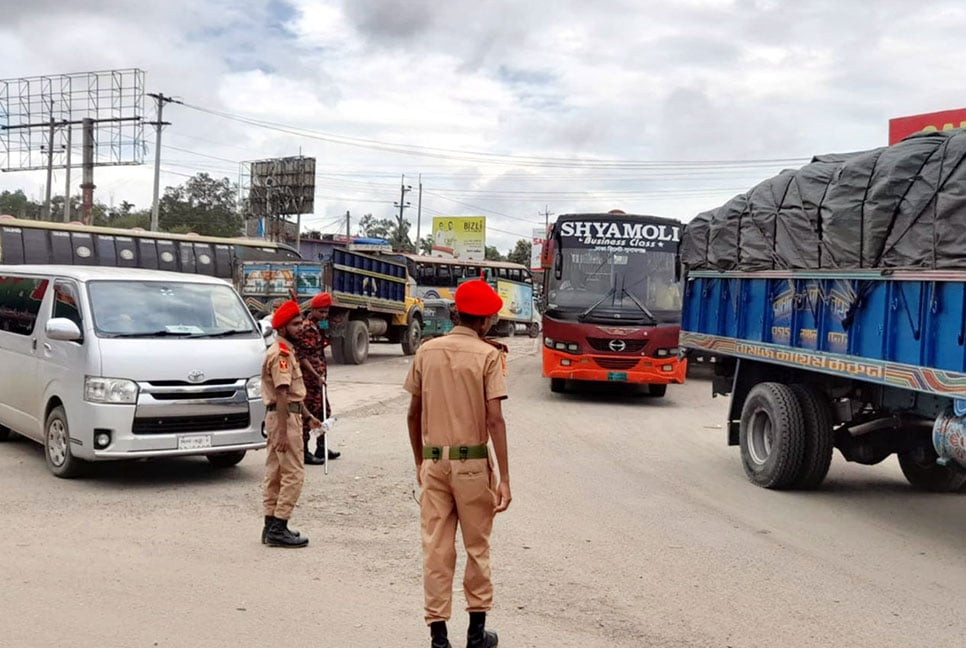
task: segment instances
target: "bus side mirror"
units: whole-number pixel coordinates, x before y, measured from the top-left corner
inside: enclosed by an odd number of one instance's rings
[[[553,270],[555,279],[559,281],[562,277],[562,254],[558,248],[554,256]]]
[[[676,253],[675,258],[675,282],[678,283],[682,280],[682,264],[680,255]]]

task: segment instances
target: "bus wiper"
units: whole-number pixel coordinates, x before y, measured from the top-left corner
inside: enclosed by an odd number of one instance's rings
[[[603,297],[588,308],[578,315],[578,321],[584,321],[587,316],[589,315],[608,298],[615,294],[616,290],[616,287],[612,287]]]
[[[210,333],[191,334],[190,338],[212,338],[225,337],[238,334],[249,334],[255,332],[251,329],[229,329]]]
[[[658,321],[651,311],[644,306],[633,293],[623,288],[621,298],[625,295],[631,298],[634,303],[650,321],[652,325],[657,325]]]
[[[193,333],[180,331],[181,332],[175,332],[168,330],[156,330],[158,331],[126,333],[111,333],[109,337],[118,338],[139,338],[162,337],[166,337],[170,336],[177,337],[189,337],[193,335]]]

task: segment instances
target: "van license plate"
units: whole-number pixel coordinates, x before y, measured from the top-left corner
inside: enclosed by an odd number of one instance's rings
[[[607,380],[612,381],[627,382],[627,372],[609,372],[607,375]]]
[[[190,450],[203,449],[212,447],[211,439],[211,435],[192,435],[188,436],[182,436],[178,438],[178,450]]]

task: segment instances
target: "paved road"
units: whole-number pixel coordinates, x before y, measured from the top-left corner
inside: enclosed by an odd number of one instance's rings
[[[966,498],[910,492],[893,460],[876,467],[851,466],[836,457],[826,488],[816,493],[775,493],[756,488],[744,480],[736,450],[725,445],[721,423],[727,403],[709,398],[709,383],[698,378],[658,399],[600,389],[554,396],[540,377],[536,341],[515,338],[507,415],[510,426],[514,503],[497,521],[494,542],[497,606],[490,618],[506,647],[688,647],[963,646],[961,611],[966,592]],[[0,445],[0,489],[3,505],[0,545],[0,647],[264,646],[267,642],[300,646],[427,645],[421,607],[414,481],[404,424],[405,398],[399,387],[408,363],[395,348],[376,346],[369,365],[333,368],[333,399],[341,415],[336,446],[345,452],[326,476],[312,468],[294,524],[312,539],[305,551],[268,550],[259,544],[259,484],[263,454],[252,454],[236,469],[214,473],[203,460],[100,465],[84,480],[64,481],[47,476],[40,448],[23,441]],[[458,604],[451,632],[461,646],[466,615]]]

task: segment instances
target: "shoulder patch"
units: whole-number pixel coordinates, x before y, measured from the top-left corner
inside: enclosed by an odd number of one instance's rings
[[[287,345],[283,342],[279,342],[278,344],[281,355],[286,356],[290,355],[290,350]]]
[[[289,371],[289,363],[287,357],[280,357],[278,363],[278,367],[280,371]]]

